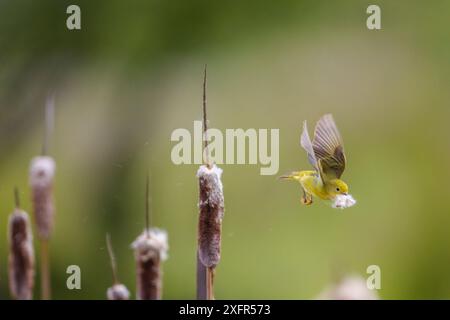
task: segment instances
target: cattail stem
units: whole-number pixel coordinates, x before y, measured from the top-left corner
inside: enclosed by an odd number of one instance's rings
[[[206,268],[206,281],[207,287],[207,300],[214,300],[214,268],[208,268],[210,267]]]
[[[214,269],[212,268],[205,267],[198,257],[197,260],[197,300],[214,300]]]
[[[224,204],[223,189],[221,181],[221,176],[222,170],[209,161],[207,132],[206,87],[207,80],[206,73],[206,64],[205,66],[203,84],[203,127],[205,143],[204,146],[204,165],[200,166],[197,175],[199,182],[199,202],[198,239],[197,262],[197,298],[210,300],[214,299],[214,270],[220,259],[222,221],[224,213]]]
[[[197,300],[207,300],[208,295],[207,280],[207,268],[204,266],[199,257],[199,253],[197,250]]]
[[[106,241],[108,253],[110,260],[111,267],[113,279],[113,283],[116,284],[120,283],[119,282],[118,278],[116,261],[114,253],[112,247],[110,236],[108,233],[106,236]]]
[[[15,186],[14,191],[15,206],[17,209],[20,208],[20,202],[19,191],[17,187],[16,188]]]
[[[41,300],[51,300],[51,288],[50,267],[50,263],[49,242],[47,239],[41,239],[40,245],[41,249]]]

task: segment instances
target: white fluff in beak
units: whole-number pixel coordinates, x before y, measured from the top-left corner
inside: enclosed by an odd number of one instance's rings
[[[334,200],[333,205],[332,203],[333,208],[340,208],[342,209],[347,208],[353,206],[356,202],[356,200],[349,194],[340,194],[335,197]]]

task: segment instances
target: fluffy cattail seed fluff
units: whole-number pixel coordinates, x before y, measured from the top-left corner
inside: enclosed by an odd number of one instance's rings
[[[132,248],[135,250],[135,254],[137,273],[137,299],[142,300],[156,300],[161,299],[162,293],[162,273],[161,262],[167,259],[168,244],[167,233],[163,230],[156,228],[149,228],[142,233],[132,244]]]
[[[199,258],[204,267],[213,268],[220,262],[222,220],[224,215],[224,202],[223,189],[221,181],[222,170],[215,165],[210,166],[201,165],[197,173],[199,180],[199,219],[198,232]]]
[[[130,296],[129,292],[125,285],[121,284],[114,284],[112,287],[108,288],[107,292],[107,296],[108,300],[129,300],[129,296]]]
[[[32,295],[34,282],[34,254],[32,242],[32,235],[29,223],[28,213],[16,208],[9,218],[9,244],[10,248],[9,257],[9,285],[11,294],[14,299],[27,300],[32,299]]]
[[[370,290],[367,286],[366,280],[360,276],[356,275],[351,275],[339,280],[338,282],[333,284],[320,294],[317,298],[319,300],[375,300],[379,299],[376,290]]]
[[[334,198],[334,202],[332,204],[333,208],[338,208],[342,209],[350,207],[356,204],[356,200],[350,194],[347,194],[343,195],[338,195]]]
[[[30,167],[30,178],[29,182],[32,190],[32,200],[34,211],[35,219],[37,226],[37,230],[38,234],[41,239],[49,239],[50,237],[53,226],[54,213],[53,196],[53,180],[55,172],[55,163],[52,157],[46,156],[38,156],[32,159]]]

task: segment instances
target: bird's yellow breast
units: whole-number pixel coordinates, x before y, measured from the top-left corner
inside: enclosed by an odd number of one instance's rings
[[[315,196],[325,200],[330,199],[330,195],[327,193],[323,183],[318,173],[312,170],[306,171],[299,171],[299,181],[306,192],[307,192]]]

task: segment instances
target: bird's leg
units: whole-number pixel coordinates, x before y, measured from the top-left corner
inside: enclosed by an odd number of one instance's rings
[[[305,205],[311,205],[313,201],[312,200],[312,196],[308,193],[302,188],[303,194],[301,200],[302,204]]]

